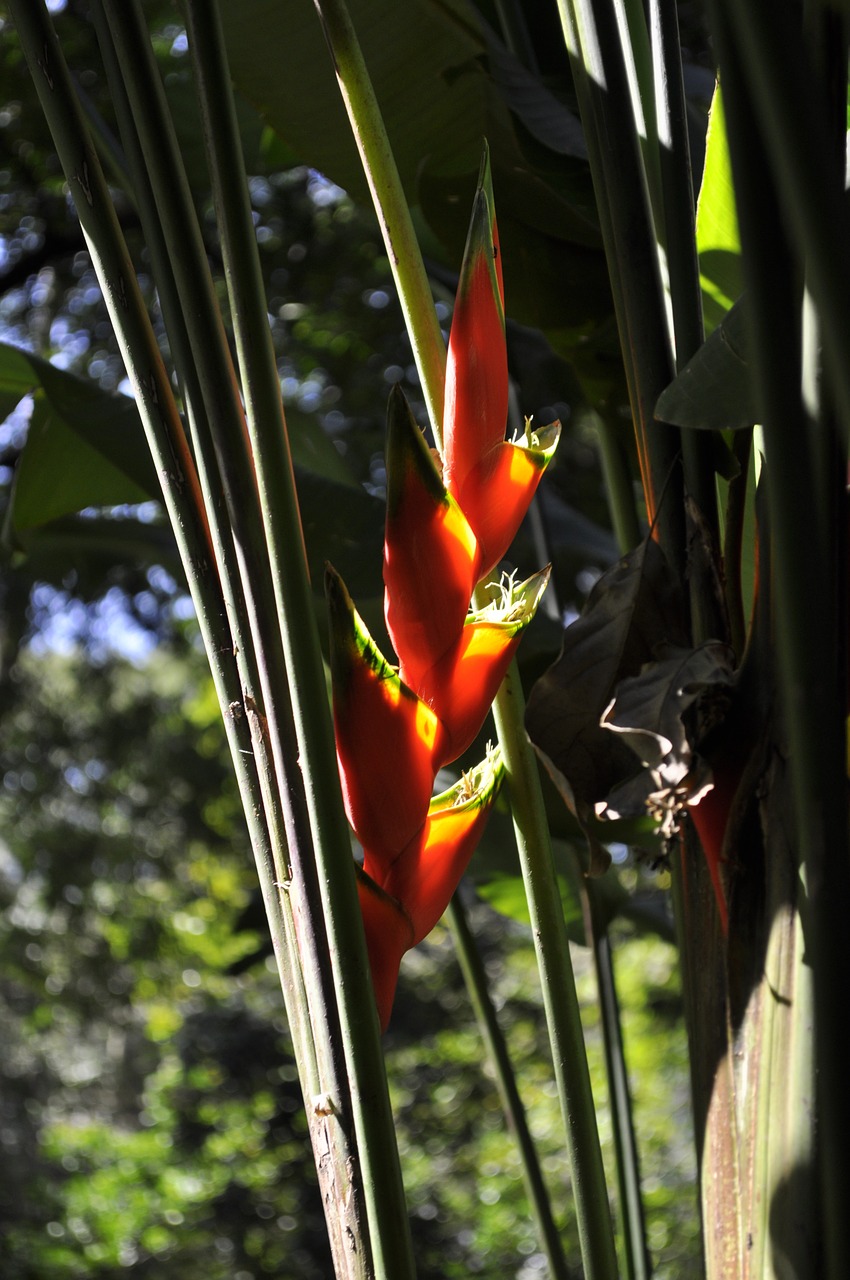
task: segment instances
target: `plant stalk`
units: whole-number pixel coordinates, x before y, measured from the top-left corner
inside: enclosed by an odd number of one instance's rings
[[[380,110],[345,0],[314,0],[328,45],[336,76],[370,190],[396,285],[437,449],[442,448],[442,420],[446,357],[445,346],[410,214]]]
[[[483,1040],[493,1066],[504,1113],[517,1143],[525,1188],[535,1219],[539,1240],[548,1260],[551,1280],[569,1280],[569,1272],[558,1231],[552,1215],[551,1204],[504,1037],[488,989],[486,973],[474,940],[460,895],[456,893],[449,904],[447,914],[459,962]]]
[[[347,828],[341,805],[329,710],[304,552],[293,471],[258,254],[246,183],[234,181],[233,175],[245,171],[218,11],[210,0],[186,0],[190,45],[194,56],[237,347],[260,501],[275,583],[279,623],[292,679],[301,758],[310,759],[312,776],[308,786],[323,907],[337,993],[344,1060],[335,1070],[337,1093],[349,1092],[373,1251],[379,1274],[395,1277],[414,1273],[406,1207],[376,1017],[369,1017],[371,1002],[366,953]],[[313,1017],[328,1017],[327,1011],[313,1009]]]

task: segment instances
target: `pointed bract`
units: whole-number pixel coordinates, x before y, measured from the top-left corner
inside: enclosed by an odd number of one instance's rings
[[[503,441],[488,452],[470,469],[455,495],[478,540],[480,551],[479,574],[485,576],[501,561],[511,544],[523,519],[545,469],[554,454],[560,434],[560,422],[555,422],[537,432],[532,431],[528,425],[521,440],[514,442]]]
[[[385,881],[386,892],[399,900],[411,922],[415,946],[430,933],[444,912],[466,869],[482,833],[503,777],[504,767],[499,749],[495,747],[475,769],[464,775],[456,785],[432,801],[424,828],[396,860]]]
[[[477,735],[520,641],[522,633],[533,618],[551,574],[549,566],[517,586],[509,579],[499,588],[500,598],[484,609],[470,614],[456,643],[440,661],[424,675],[419,691],[420,695],[437,713],[444,727],[443,749],[440,758],[441,767],[459,757],[471,744]]]
[[[457,498],[467,475],[483,456],[505,438],[508,404],[508,376],[501,266],[488,154],[485,154],[464,255],[449,338],[444,411],[444,477],[447,489]]]
[[[413,928],[411,922],[397,901],[389,896],[358,868],[357,873],[358,896],[362,915],[373,988],[382,1032],[386,1030],[390,1018],[401,961],[404,954],[414,943]]]

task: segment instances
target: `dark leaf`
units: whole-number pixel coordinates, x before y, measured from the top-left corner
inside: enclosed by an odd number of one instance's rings
[[[745,304],[742,298],[731,309],[721,323],[661,395],[656,405],[655,415],[659,419],[681,427],[717,430],[737,430],[752,426],[758,420],[749,364],[749,346]]]
[[[503,100],[535,139],[556,154],[585,159],[588,153],[580,120],[535,76],[508,50],[492,28],[481,18],[480,25],[486,41],[490,69]]]
[[[634,755],[626,744],[601,728],[600,720],[620,680],[638,674],[660,643],[686,644],[682,601],[676,580],[656,542],[648,539],[601,577],[592,590],[580,618],[566,629],[561,656],[531,690],[525,721],[530,737],[565,781],[574,798],[577,813],[587,813],[597,801],[603,800],[614,784],[634,771]]]

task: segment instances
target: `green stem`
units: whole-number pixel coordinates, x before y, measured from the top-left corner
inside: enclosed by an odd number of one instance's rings
[[[846,1211],[850,1186],[850,1156],[844,1136],[850,1131],[850,1096],[846,1088],[842,1006],[850,975],[846,911],[850,896],[845,757],[846,671],[839,669],[846,602],[845,584],[834,574],[835,548],[844,545],[843,523],[815,517],[813,512],[843,512],[846,460],[826,480],[835,493],[823,490],[816,433],[828,429],[828,418],[812,424],[803,404],[800,320],[801,292],[793,283],[798,274],[778,211],[788,207],[783,198],[787,163],[773,153],[759,109],[758,84],[770,81],[785,59],[767,30],[756,60],[774,64],[771,69],[752,66],[749,39],[732,21],[731,6],[717,4],[714,13],[730,123],[729,136],[750,307],[756,383],[764,436],[776,611],[775,630],[781,695],[795,814],[796,849],[807,896],[801,907],[807,958],[813,968],[818,1121],[817,1126],[826,1275],[833,1280],[850,1275],[850,1224]],[[809,244],[809,230],[804,237],[807,270],[822,252],[839,254],[838,241],[827,237],[823,245]],[[825,339],[834,316],[822,295],[820,317]],[[808,161],[798,156],[797,183],[807,182]],[[808,121],[808,109],[791,94],[789,102]],[[808,1158],[814,1160],[814,1134],[810,1132]],[[811,154],[818,153],[817,139],[811,137]],[[842,301],[845,320],[849,315],[846,295]],[[794,124],[800,144],[807,136]]]
[[[676,368],[680,371],[704,341],[700,279],[696,247],[695,212],[676,0],[650,0],[650,25],[655,75],[656,115],[663,207],[664,245],[672,315]],[[720,554],[720,532],[714,466],[714,444],[708,433],[683,430],[681,434],[685,490],[695,506],[700,524],[699,535],[716,558]],[[725,633],[723,622],[710,578],[695,572],[688,575],[694,643]]]
[[[613,527],[620,551],[625,553],[637,546],[643,537],[635,497],[635,483],[622,435],[622,424],[617,415],[602,411],[593,411],[607,499]]]
[[[537,763],[523,726],[524,700],[515,660],[495,700],[493,711],[504,760],[516,838],[531,921],[555,1073],[570,1160],[582,1256],[587,1280],[609,1280],[618,1274],[613,1231],[575,982],[537,767]]]
[[[368,968],[348,833],[340,798],[332,729],[306,562],[285,420],[246,183],[233,180],[245,170],[217,7],[208,0],[186,0],[190,44],[195,62],[206,138],[259,494],[277,596],[278,619],[290,672],[301,758],[312,762],[307,785],[322,898],[336,986],[346,1070],[372,1244],[378,1273],[395,1278],[414,1273],[407,1214],[377,1023],[369,995]]]
[[[200,432],[209,433],[212,449],[202,444],[210,503],[217,508],[222,493],[231,530],[241,592],[233,607],[245,606],[243,641],[250,636],[240,654],[245,708],[260,769],[267,820],[276,824],[282,811],[287,835],[279,828],[273,832],[274,845],[280,852],[278,881],[296,896],[296,911],[304,921],[299,942],[313,959],[304,980],[321,984],[327,993],[333,992],[315,868],[310,855],[311,837],[290,702],[286,669],[277,624],[273,587],[241,402],[189,189],[142,14],[135,0],[103,2],[168,251],[203,406],[194,419]],[[295,874],[289,877],[283,852],[286,847]],[[265,767],[265,754],[270,753],[274,769]],[[324,998],[332,1009],[333,995]]]
[[[647,1280],[651,1273],[651,1264],[647,1247],[637,1147],[634,1127],[632,1103],[628,1079],[610,939],[607,929],[593,921],[592,940],[602,1022],[604,1047],[611,1100],[612,1126],[617,1157],[617,1173],[623,1223],[623,1243],[628,1280]],[[592,913],[593,894],[589,892]]]
[[[570,1274],[563,1251],[559,1234],[552,1215],[550,1201],[505,1041],[489,993],[485,971],[467,920],[467,916],[459,895],[455,894],[450,903],[447,912],[458,958],[476,1018],[494,1070],[504,1112],[517,1143],[525,1188],[537,1225],[538,1237],[548,1259],[552,1280],[568,1280]]]
[[[770,161],[778,196],[799,257],[806,260],[807,283],[816,302],[823,328],[824,358],[833,383],[845,448],[850,434],[850,308],[846,305],[850,292],[850,244],[842,173],[838,172],[832,142],[835,135],[834,124],[826,117],[824,88],[813,74],[800,31],[792,26],[791,5],[774,6],[762,0],[751,0],[746,5],[724,0],[721,7],[749,72],[753,106]]]
[[[557,0],[581,114],[611,284],[649,519],[657,524],[659,539],[673,565],[684,577],[685,553],[679,432],[653,418],[658,396],[673,378],[667,320],[657,257],[655,231],[646,195],[639,140],[630,106],[630,94],[613,0]]]
[[[437,448],[441,449],[443,401],[446,357],[445,347],[409,209],[368,71],[344,0],[315,0],[348,116],[369,185],[398,292]]]
[[[261,802],[258,776],[243,708],[242,688],[233,653],[233,643],[209,537],[197,475],[172,395],[170,384],[144,305],[97,156],[91,146],[68,71],[45,6],[28,0],[13,0],[10,7],[58,155],[68,181],[135,396],[156,468],[210,663],[253,846],[284,990],[288,988],[285,961],[287,945],[282,896],[277,887],[278,873]]]

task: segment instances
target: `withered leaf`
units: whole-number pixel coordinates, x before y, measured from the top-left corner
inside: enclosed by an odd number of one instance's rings
[[[695,649],[667,650],[659,659],[646,665],[638,676],[623,680],[602,719],[602,726],[629,746],[644,768],[614,788],[597,812],[602,816],[616,818],[636,815],[647,810],[663,815],[670,833],[685,792],[690,793],[701,786],[700,770],[708,771],[693,748],[701,736],[701,719],[712,714],[711,703],[727,699],[735,678],[733,652],[719,641],[709,641]]]
[[[580,617],[565,630],[562,652],[557,660],[537,682],[530,693],[525,722],[531,740],[549,760],[571,789],[579,816],[607,795],[617,782],[633,773],[637,763],[630,746],[616,735],[601,729],[600,720],[621,679],[637,675],[661,644],[686,645],[683,603],[676,578],[658,545],[649,538],[600,577],[591,592]]]

